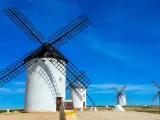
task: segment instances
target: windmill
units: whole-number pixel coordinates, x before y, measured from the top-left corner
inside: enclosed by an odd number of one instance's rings
[[[126,105],[126,96],[124,92],[124,91],[126,87],[126,85],[124,85],[121,89],[121,90],[116,89],[118,88],[113,87],[113,88],[117,93],[117,104],[120,105]]]
[[[0,71],[0,87],[9,82],[24,71],[27,70],[26,90],[25,99],[25,112],[40,111],[55,111],[56,109],[54,100],[61,96],[65,101],[65,85],[66,79],[70,88],[74,89],[74,86],[79,86],[79,92],[83,92],[84,88],[86,89],[91,82],[85,75],[80,79],[77,77],[83,73],[58,50],[59,46],[60,47],[69,40],[76,35],[89,26],[91,22],[85,14],[80,15],[79,17],[72,21],[66,26],[47,38],[45,39],[49,42],[42,43],[45,38],[31,23],[15,6],[13,6],[3,10],[4,13],[23,31],[32,41],[40,43],[41,46],[36,49],[29,52],[6,68]],[[53,92],[52,95],[49,90]],[[44,77],[45,79],[47,81],[44,81]]]
[[[159,106],[160,104],[160,85],[157,85],[159,84],[155,81],[152,81],[155,86],[159,89],[157,93],[152,100],[153,101],[155,101],[158,97],[159,99]]]
[[[72,100],[75,107],[76,108],[83,108],[87,106],[86,102],[87,103],[86,99],[87,101],[87,96],[88,98],[91,102],[93,107],[92,106],[92,110],[96,110],[96,106],[95,103],[91,98],[87,92],[86,88],[84,88],[83,92],[80,92],[79,89],[82,89],[78,87],[80,86],[74,86],[74,89],[71,89],[70,96]],[[81,79],[86,73],[84,72],[77,78]],[[78,80],[77,81],[78,83]]]
[[[83,92],[80,92],[79,89],[83,89],[78,87],[80,86],[74,86],[74,90],[72,87],[70,90],[70,98],[72,99],[74,107],[77,108],[87,107],[86,106],[86,89],[84,88]],[[84,76],[84,74],[86,73],[83,73],[77,77],[80,79]],[[68,85],[66,89],[68,89],[70,85]],[[78,81],[76,78],[77,82],[78,82]]]

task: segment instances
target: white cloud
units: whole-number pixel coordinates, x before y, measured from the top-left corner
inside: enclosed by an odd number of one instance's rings
[[[0,92],[7,92],[5,93],[11,92],[11,89],[5,88],[0,88]]]
[[[13,94],[24,93],[25,92],[25,88],[0,88],[0,93],[5,94],[3,93],[8,94]],[[12,84],[19,85],[24,85],[26,83],[24,82],[15,82]]]
[[[108,89],[114,87],[120,87],[122,85],[116,84],[93,84],[89,86],[92,88],[97,88],[104,89]]]
[[[145,46],[139,46],[134,44],[119,42],[108,42],[112,40],[112,38],[107,38],[110,40],[105,40],[106,38],[105,39],[102,37],[95,37],[95,34],[94,36],[89,39],[92,39],[92,44],[90,44],[89,48],[92,50],[104,55],[111,58],[116,60],[119,61],[124,62],[131,65],[135,65],[141,63],[146,63],[147,59],[148,61],[148,56],[142,51],[144,51],[143,48]]]
[[[115,92],[112,90],[93,90],[88,92],[91,94],[100,94],[111,93]],[[88,90],[87,89],[87,91],[88,91]]]
[[[25,88],[17,88],[15,92],[16,93],[24,93],[25,92]]]
[[[24,85],[25,83],[26,82],[21,82],[17,81],[19,82],[15,82],[12,84],[19,85]]]
[[[11,94],[24,93],[25,92],[25,88],[18,88],[14,89],[4,88],[0,88],[0,93]]]
[[[146,91],[150,90],[151,91],[156,90],[154,89],[156,88],[151,85],[127,85],[129,86],[125,89],[128,91],[134,91],[141,90]]]
[[[149,50],[148,47],[146,44],[139,44],[135,42],[127,41],[129,42],[120,41],[120,37],[119,39],[118,36],[114,35],[110,35],[106,36],[100,32],[100,30],[93,28],[88,31],[90,31],[83,39],[88,42],[88,49],[92,51],[115,60],[118,61],[119,61],[128,65],[136,67],[143,67],[153,66],[155,62],[154,63],[155,59],[154,58],[158,59],[156,54],[150,54],[156,52],[160,45],[159,44],[151,45]]]
[[[111,88],[115,87],[119,89],[119,90],[121,89],[123,85],[121,84],[92,84],[91,86],[90,84],[89,91],[91,93],[111,93],[115,91]],[[144,85],[132,84],[128,84],[125,90],[125,91],[129,91],[134,93],[141,94],[152,93],[156,91],[154,90],[156,90],[154,86],[150,85],[146,85],[148,84]]]
[[[156,91],[136,91],[133,93],[138,94],[156,94]]]

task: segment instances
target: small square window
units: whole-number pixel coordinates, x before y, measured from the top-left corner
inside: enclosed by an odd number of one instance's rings
[[[62,81],[62,78],[59,78],[59,81]]]

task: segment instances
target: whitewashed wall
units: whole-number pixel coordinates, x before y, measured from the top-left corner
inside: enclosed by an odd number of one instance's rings
[[[59,91],[61,95],[61,98],[62,96],[64,101],[66,98],[66,81],[65,77],[50,61],[46,58],[40,58],[39,60],[27,69],[26,89],[25,92],[26,92],[25,97],[25,112],[55,112],[56,110],[56,102],[54,94],[55,94],[55,91],[52,91],[53,84],[49,85],[51,86],[49,88],[48,82],[52,83],[53,81],[53,79],[55,79],[58,85]],[[39,73],[40,70],[43,70],[48,77],[50,81],[47,81],[43,79],[43,78]],[[51,74],[52,73],[54,76],[53,78]],[[48,68],[47,66],[49,66],[49,70]],[[54,60],[54,58],[51,59]],[[43,61],[44,59],[45,61],[45,62]],[[50,70],[51,72],[50,74]]]
[[[126,100],[126,95],[124,94],[120,94],[122,95],[117,95],[117,104],[121,105],[124,106],[122,105],[127,105]]]
[[[74,107],[77,108],[82,108],[83,106],[83,102],[85,102],[85,108],[86,106],[86,90],[82,91],[84,92],[79,91],[79,90],[77,87],[76,90],[77,92],[78,90],[83,99],[80,99],[78,95],[77,94],[74,89],[71,89],[71,91],[70,96],[73,102]]]

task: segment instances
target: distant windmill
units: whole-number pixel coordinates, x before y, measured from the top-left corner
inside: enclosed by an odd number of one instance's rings
[[[152,100],[153,101],[155,101],[158,97],[159,99],[159,105],[160,103],[160,85],[157,85],[159,84],[155,82],[157,81],[152,81],[154,85],[155,83],[155,86],[157,86],[159,90],[158,91],[157,93]]]
[[[116,89],[118,88],[113,87],[113,88],[117,93],[117,104],[120,105],[126,105],[126,96],[124,92],[124,91],[126,87],[126,85],[124,85],[121,90]]]

